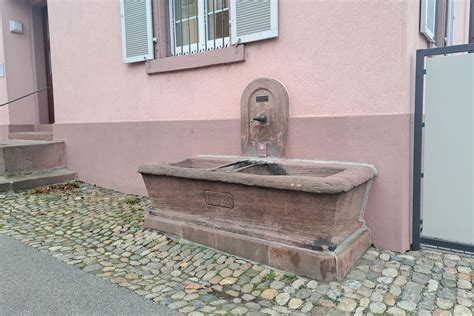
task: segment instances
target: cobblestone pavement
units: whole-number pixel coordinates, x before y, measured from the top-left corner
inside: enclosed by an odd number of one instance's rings
[[[369,314],[472,315],[474,294],[472,289],[474,258],[451,253],[428,250],[398,254],[373,248],[369,249],[342,282],[321,283],[218,252],[214,250],[141,227],[145,210],[150,209],[149,200],[80,183],[17,193],[0,194],[0,233],[11,236],[42,252],[47,253],[68,264],[127,288],[142,296],[185,314],[196,315],[208,314],[251,315],[270,314],[274,315],[287,314]]]

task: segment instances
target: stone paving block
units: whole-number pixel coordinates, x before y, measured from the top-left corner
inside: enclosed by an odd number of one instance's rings
[[[431,249],[399,254],[371,247],[342,280],[335,282],[320,282],[305,278],[186,241],[179,237],[188,234],[199,234],[203,244],[214,242],[208,233],[201,230],[183,230],[179,221],[170,221],[167,230],[174,226],[175,234],[167,234],[143,228],[144,215],[153,209],[148,198],[133,196],[81,183],[77,188],[58,187],[54,190],[28,191],[0,193],[0,233],[11,236],[40,251],[55,257],[59,260],[133,291],[137,294],[169,308],[190,315],[280,315],[286,313],[297,315],[365,315],[369,313],[379,314],[437,314],[472,315],[473,304],[472,281],[474,257]],[[216,248],[247,252],[252,251],[258,256],[271,253],[270,248],[254,249],[250,239],[238,244],[226,243],[224,234]],[[283,269],[287,263],[282,255],[278,260]],[[310,263],[303,263],[310,270]]]

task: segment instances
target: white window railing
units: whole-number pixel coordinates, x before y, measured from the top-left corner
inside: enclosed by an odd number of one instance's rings
[[[229,0],[169,0],[170,32],[170,38],[171,52],[172,56],[186,55],[221,48],[228,47],[230,42],[229,9]]]

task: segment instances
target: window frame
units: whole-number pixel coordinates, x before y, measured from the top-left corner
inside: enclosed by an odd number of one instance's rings
[[[222,25],[223,27],[227,27],[229,36],[211,39],[208,38],[210,22],[208,24],[209,16],[227,11],[229,15],[228,19],[230,20],[230,4],[226,7],[215,10],[209,11],[207,0],[196,0],[197,6],[197,11],[195,16],[181,17],[177,23],[176,19],[175,0],[168,0],[168,22],[169,42],[168,42],[170,54],[172,56],[178,56],[194,54],[207,51],[229,47],[230,43],[230,33],[231,35],[230,25]],[[197,19],[197,43],[189,43],[190,39],[190,35],[188,33],[188,44],[179,45],[176,41],[177,37],[177,31],[176,24],[191,20],[193,19]],[[212,0],[213,5],[215,5],[216,1],[220,1],[223,5],[226,1],[224,0]],[[180,40],[184,40],[184,36],[182,35]],[[216,28],[214,26],[214,33],[216,32]]]
[[[171,55],[170,42],[169,29],[170,25],[169,20],[169,9],[168,0],[153,0],[152,11],[153,9],[153,23],[155,39],[155,59],[146,61],[145,71],[149,75],[189,70],[218,65],[226,65],[236,63],[244,62],[246,58],[245,45],[234,45],[220,49],[207,51],[194,54],[175,56]]]
[[[454,29],[455,8],[454,4],[454,0],[431,0],[435,2],[433,19],[434,25],[433,34],[425,32],[429,28],[424,28],[426,24],[428,12],[428,6],[427,4],[429,0],[422,0],[421,6],[420,27],[421,32],[429,42],[439,47],[449,46],[453,45],[454,35],[453,29]]]

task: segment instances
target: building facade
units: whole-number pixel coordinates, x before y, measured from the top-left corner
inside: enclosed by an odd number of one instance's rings
[[[161,161],[174,161],[198,154],[240,155],[240,98],[247,84],[260,77],[275,78],[284,84],[290,96],[290,114],[287,158],[365,162],[375,165],[379,172],[369,199],[366,215],[376,245],[398,251],[408,250],[410,246],[414,87],[415,49],[439,45],[455,45],[469,42],[472,17],[471,0],[435,1],[403,0],[353,1],[313,0],[278,0],[277,13],[270,11],[267,36],[236,41],[230,21],[235,24],[235,5],[226,1],[150,1],[151,9],[133,18],[146,25],[135,34],[151,46],[140,46],[140,41],[122,33],[124,9],[119,0],[0,0],[0,64],[4,66],[4,74],[0,73],[0,104],[50,85],[54,87],[0,108],[0,137],[7,137],[9,132],[33,130],[44,124],[53,124],[54,138],[66,140],[68,168],[78,172],[80,180],[130,193],[145,194],[145,188],[137,169],[140,164]],[[126,49],[127,42],[146,52],[146,60],[129,62]],[[17,32],[13,22],[20,22],[22,30]],[[431,1],[436,4],[433,12],[429,11]]]

